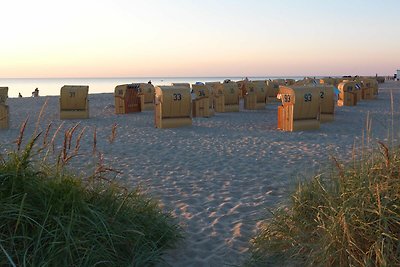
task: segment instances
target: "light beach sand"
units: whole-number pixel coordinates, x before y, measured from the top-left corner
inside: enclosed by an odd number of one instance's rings
[[[357,106],[336,108],[335,122],[323,124],[319,130],[288,133],[277,130],[277,103],[267,105],[266,109],[261,111],[242,111],[238,113],[217,113],[213,118],[194,118],[193,126],[173,129],[155,129],[153,111],[124,115],[114,115],[113,94],[100,94],[90,95],[90,119],[81,121],[80,128],[87,127],[85,138],[81,148],[82,153],[91,154],[93,127],[97,128],[97,148],[104,153],[105,163],[124,173],[115,178],[133,187],[139,185],[153,196],[161,200],[164,206],[171,210],[185,230],[185,239],[177,249],[169,251],[164,257],[167,266],[221,266],[229,264],[240,264],[248,257],[249,241],[257,232],[257,223],[267,214],[267,209],[273,209],[288,200],[288,196],[294,189],[298,180],[304,179],[321,168],[325,169],[330,155],[345,161],[351,159],[353,145],[361,146],[368,113],[372,121],[372,139],[386,141],[391,128],[391,110],[390,93],[393,88],[395,113],[394,118],[397,134],[399,124],[400,82],[383,83],[378,100],[360,101]],[[11,143],[17,138],[20,124],[26,117],[30,116],[25,136],[30,136],[34,131],[37,118],[46,97],[33,98],[8,98],[11,117],[11,129],[0,131],[0,151],[5,152],[16,146]],[[60,123],[58,97],[50,97],[38,130],[45,130],[48,124],[53,123],[52,134]],[[114,123],[118,125],[116,139],[112,145],[107,141]],[[80,160],[78,169],[83,172],[93,165],[88,156],[88,161]],[[64,121],[63,130],[73,125],[76,121]]]

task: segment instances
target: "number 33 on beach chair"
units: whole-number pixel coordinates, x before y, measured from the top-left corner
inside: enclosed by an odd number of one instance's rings
[[[155,88],[155,126],[158,128],[173,128],[185,126],[192,125],[192,121],[191,114],[192,110],[191,101],[192,101],[190,91],[187,87],[177,86],[159,86]]]

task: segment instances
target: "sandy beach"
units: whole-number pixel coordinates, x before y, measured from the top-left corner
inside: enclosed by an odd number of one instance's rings
[[[78,170],[83,173],[92,167],[91,154],[93,147],[93,129],[97,129],[97,149],[104,153],[105,163],[122,172],[115,178],[130,187],[140,186],[148,193],[161,201],[166,208],[172,211],[185,231],[185,238],[178,248],[168,252],[164,257],[167,266],[219,266],[240,264],[248,257],[249,241],[256,233],[259,221],[267,215],[267,211],[285,203],[299,180],[308,178],[314,173],[329,167],[330,156],[334,156],[343,162],[350,161],[354,145],[361,147],[365,136],[367,118],[372,119],[371,140],[387,142],[392,126],[392,114],[394,119],[395,133],[398,133],[400,113],[400,82],[391,81],[380,85],[379,99],[361,101],[354,107],[336,107],[335,122],[321,124],[320,130],[293,132],[284,132],[277,130],[277,103],[269,103],[264,110],[254,111],[243,110],[243,101],[240,113],[218,113],[212,118],[193,118],[193,126],[173,129],[155,129],[153,111],[122,115],[114,115],[114,94],[89,94],[90,119],[81,121],[79,129],[86,127],[84,140],[81,144],[81,151],[84,155],[76,165]],[[38,129],[43,132],[52,122],[51,134],[62,122],[59,118],[59,100],[57,96],[32,98],[11,98],[7,100],[10,110],[10,130],[0,130],[0,150],[3,154],[16,147],[12,143],[18,136],[21,123],[29,116],[25,136],[32,136],[42,106],[47,101]],[[117,123],[116,140],[112,143],[108,142],[113,123]],[[80,121],[72,120],[63,123],[64,130]],[[394,112],[391,111],[391,93],[393,97]],[[56,144],[62,146],[60,138]]]

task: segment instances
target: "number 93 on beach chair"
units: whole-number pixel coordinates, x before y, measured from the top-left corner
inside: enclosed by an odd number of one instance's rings
[[[158,128],[174,128],[184,126],[192,125],[192,120],[191,116],[192,108],[191,104],[192,100],[190,90],[189,88],[180,86],[157,86],[155,89],[155,126]]]
[[[306,86],[292,87],[280,86],[278,96],[282,102],[282,106],[278,106],[278,129],[285,131],[297,131],[319,129],[320,125],[319,117],[320,113],[320,89],[315,87],[304,87]]]
[[[9,108],[7,104],[6,106],[6,101],[8,97],[8,87],[0,87],[0,129],[5,129],[9,128]]]
[[[89,103],[88,96],[89,86],[65,85],[60,89],[60,119],[85,119],[89,118]]]

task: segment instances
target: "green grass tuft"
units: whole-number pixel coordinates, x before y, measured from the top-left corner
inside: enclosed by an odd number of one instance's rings
[[[181,238],[181,230],[168,212],[164,212],[158,203],[137,190],[129,191],[113,182],[101,180],[88,183],[56,168],[35,166],[31,153],[35,138],[24,150],[13,153],[0,162],[0,266],[146,266],[153,265],[161,260],[161,256],[164,250],[175,246]],[[47,170],[55,170],[53,173]]]
[[[388,147],[380,142],[380,150],[352,167],[343,167],[336,162],[336,171],[316,176],[310,181],[301,183],[292,197],[289,205],[279,208],[273,212],[271,218],[265,220],[257,236],[252,240],[252,257],[248,265],[336,266],[400,266],[400,148],[390,152]]]

